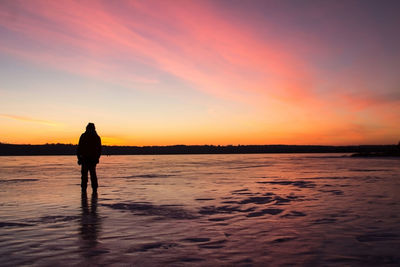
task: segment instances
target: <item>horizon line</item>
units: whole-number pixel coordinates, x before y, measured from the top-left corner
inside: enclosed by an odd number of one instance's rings
[[[323,144],[325,145],[317,144],[300,144],[302,145],[296,144],[230,144],[226,145],[204,144],[189,144],[191,145],[184,144],[162,145],[141,145],[143,146],[137,145],[106,145],[102,144],[102,146],[113,147],[165,147],[188,146],[204,146],[225,147],[229,147],[234,146],[232,147],[249,146],[320,146],[337,147],[360,146],[396,146],[400,145],[400,141],[397,145],[396,143],[390,144],[360,144],[338,145],[331,145]],[[79,144],[67,143],[53,143],[31,144],[25,144],[27,143],[22,144],[14,143],[0,142],[0,145],[20,145],[33,146],[56,145],[70,145],[75,146]]]

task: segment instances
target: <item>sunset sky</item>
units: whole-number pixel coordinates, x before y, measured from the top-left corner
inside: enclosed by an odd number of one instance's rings
[[[133,1],[32,1],[0,0],[0,142],[41,144],[46,143],[76,143],[88,122],[94,122],[104,144],[112,145],[234,144],[323,144],[327,145],[368,144],[394,144],[400,140],[400,1],[294,1],[187,0]]]

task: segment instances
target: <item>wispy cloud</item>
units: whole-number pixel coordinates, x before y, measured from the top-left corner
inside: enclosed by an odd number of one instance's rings
[[[85,5],[80,2],[38,2],[32,3],[7,2],[12,7],[19,10],[18,14],[11,14],[7,8],[0,12],[0,23],[9,31],[19,35],[31,42],[32,46],[16,45],[13,39],[4,38],[0,45],[0,51],[37,63],[83,75],[132,83],[158,83],[157,77],[166,73],[192,85],[196,89],[222,98],[240,101],[246,100],[250,102],[260,98],[272,97],[285,101],[313,99],[310,74],[300,58],[295,57],[282,48],[280,41],[272,38],[265,40],[243,28],[225,21],[221,14],[207,2],[189,2],[183,1],[179,4],[159,4],[162,2],[121,2],[123,7],[97,2],[91,2]],[[148,68],[148,72],[142,70]]]
[[[57,126],[61,124],[51,121],[34,118],[23,116],[8,114],[0,114],[0,118],[1,117],[14,120],[28,122],[34,123],[38,123],[53,126]]]
[[[208,128],[215,128],[210,117],[219,119],[222,126],[232,125],[232,135],[240,133],[239,126],[254,121],[254,129],[243,135],[249,144],[254,142],[254,133],[258,133],[260,142],[269,142],[272,129],[279,129],[278,137],[285,133],[295,142],[304,142],[302,137],[295,133],[302,131],[314,140],[319,136],[326,136],[324,132],[344,132],[344,139],[358,138],[362,135],[373,137],[368,128],[374,129],[375,125],[386,126],[391,132],[398,132],[399,118],[399,101],[397,72],[399,54],[397,49],[388,50],[393,62],[382,56],[386,46],[398,44],[384,31],[365,26],[364,22],[379,20],[362,19],[355,13],[359,8],[327,3],[301,7],[288,2],[277,9],[280,4],[263,1],[157,1],[92,1],[36,1],[4,0],[0,9],[0,54],[46,69],[82,76],[103,85],[104,81],[123,85],[133,91],[152,90],[151,97],[168,96],[177,93],[173,90],[189,91],[187,104],[178,103],[183,106],[202,101],[201,105],[215,102],[222,103],[221,111],[214,107],[204,114],[196,113],[206,126],[195,126],[201,140]],[[90,98],[83,94],[83,98],[92,101],[119,103],[128,99],[129,94],[116,92],[120,88],[111,88],[105,93],[90,92]],[[149,103],[136,109],[120,104],[125,114],[162,114],[161,108]],[[0,114],[3,118],[49,125],[58,125],[53,122],[34,118],[5,114]],[[186,122],[173,127],[181,130],[188,127],[186,121],[194,120],[189,113],[177,115]],[[351,122],[359,123],[367,128],[359,135],[353,131]],[[10,109],[3,112],[29,114],[26,110]],[[155,124],[154,116],[143,115],[143,119]],[[109,143],[125,142],[109,136]],[[185,137],[183,133],[173,134],[179,140]],[[110,118],[121,115],[108,110]],[[188,99],[193,95],[201,95],[200,100]],[[53,103],[60,104],[65,99],[57,98]],[[132,115],[127,123],[133,123],[136,117]],[[51,92],[59,90],[55,82]],[[161,124],[168,131],[171,125]],[[338,135],[329,138],[341,140]],[[104,104],[98,108],[105,110]]]

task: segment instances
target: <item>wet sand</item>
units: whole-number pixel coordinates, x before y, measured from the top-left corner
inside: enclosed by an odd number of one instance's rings
[[[193,265],[210,266],[214,265],[259,266],[296,265],[353,266],[400,265],[400,229],[400,160],[393,158],[370,159],[341,157],[341,155],[316,154],[258,155],[190,155],[168,156],[122,156],[102,157],[98,170],[100,187],[96,195],[89,188],[86,194],[81,194],[79,171],[75,158],[70,156],[24,157],[0,157],[0,257],[2,266],[29,265],[116,265],[156,266],[165,265],[180,266]]]

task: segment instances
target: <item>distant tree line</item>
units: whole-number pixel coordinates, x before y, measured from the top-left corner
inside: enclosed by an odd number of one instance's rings
[[[239,154],[262,153],[356,153],[356,155],[395,155],[399,154],[399,149],[397,145],[370,145],[348,146],[331,146],[309,145],[240,145],[236,146],[230,145],[225,146],[205,145],[174,145],[172,146],[103,146],[102,151],[102,155],[152,155],[175,154]],[[77,146],[70,144],[55,144],[33,145],[24,145],[0,143],[0,156],[13,155],[75,155]]]

